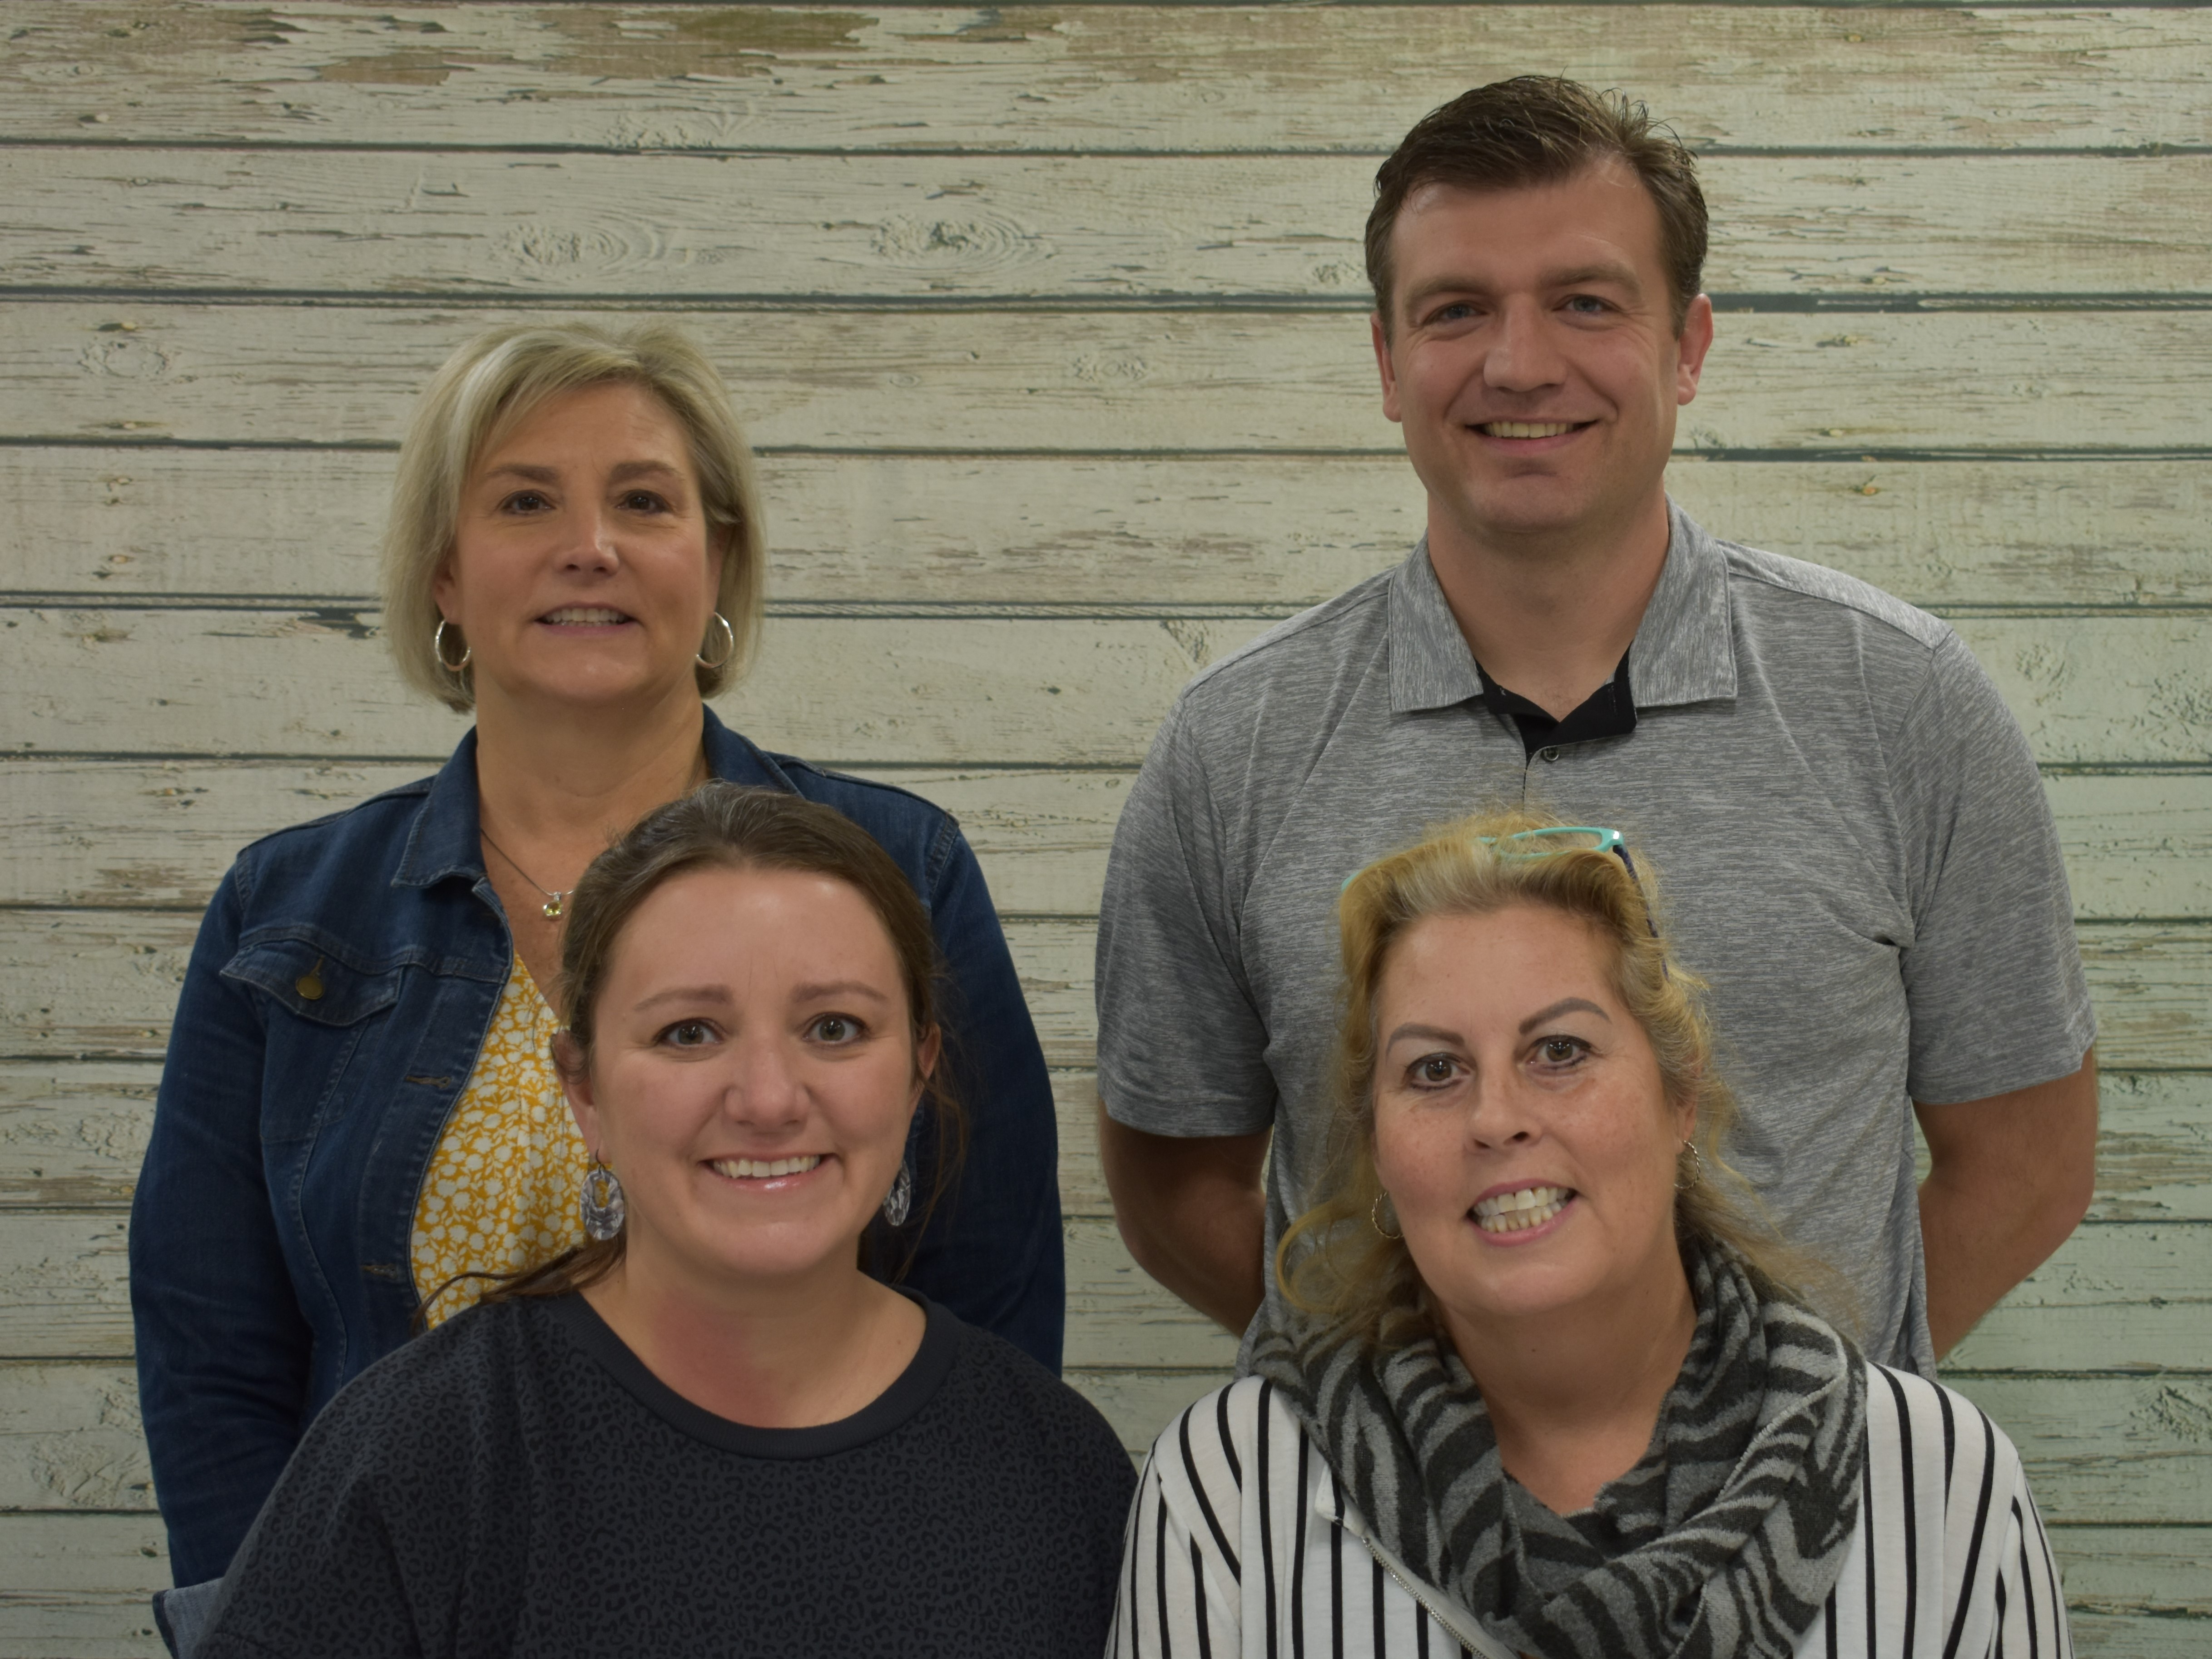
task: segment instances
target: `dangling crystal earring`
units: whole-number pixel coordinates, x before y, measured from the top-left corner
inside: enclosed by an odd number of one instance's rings
[[[607,1242],[621,1233],[626,1220],[626,1206],[623,1188],[615,1172],[596,1159],[585,1178],[580,1201],[581,1221],[587,1236],[595,1242]]]
[[[897,1176],[882,1206],[884,1219],[893,1227],[903,1226],[908,1217],[911,1207],[913,1182],[910,1165],[902,1159]]]

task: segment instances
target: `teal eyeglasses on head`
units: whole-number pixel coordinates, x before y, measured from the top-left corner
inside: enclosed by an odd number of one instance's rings
[[[1534,860],[1581,851],[1617,854],[1633,881],[1638,874],[1621,832],[1615,829],[1585,825],[1559,825],[1530,829],[1501,837],[1480,836],[1474,839],[1480,844],[1499,847],[1497,857],[1506,860]],[[1339,891],[1346,890],[1368,866],[1346,878]],[[1532,843],[1524,848],[1517,843]]]

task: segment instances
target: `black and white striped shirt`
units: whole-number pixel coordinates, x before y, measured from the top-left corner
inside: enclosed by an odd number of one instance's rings
[[[1130,1519],[1109,1659],[1303,1659],[1303,1656],[1516,1659],[1446,1592],[1421,1582],[1375,1540],[1271,1383],[1249,1377],[1199,1401],[1155,1442]],[[1797,1659],[2070,1659],[2072,1650],[2055,1565],[2014,1446],[1971,1401],[1924,1378],[1869,1366],[1867,1460],[1857,1536],[1822,1615],[1798,1642]]]

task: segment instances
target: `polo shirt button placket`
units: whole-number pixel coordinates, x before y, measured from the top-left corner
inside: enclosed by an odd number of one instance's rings
[[[1547,746],[1538,750],[1539,757],[1546,763],[1555,763],[1560,758],[1560,749],[1556,746]]]

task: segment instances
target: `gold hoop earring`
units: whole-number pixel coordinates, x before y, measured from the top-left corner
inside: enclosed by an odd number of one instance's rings
[[[472,659],[472,648],[464,641],[464,651],[458,661],[448,661],[443,649],[443,641],[449,628],[453,626],[448,620],[441,618],[434,634],[433,653],[438,666],[447,673],[457,677],[467,668]]]
[[[717,671],[728,665],[734,658],[736,643],[733,627],[718,609],[713,615],[712,622],[720,626],[723,638],[723,649],[716,659],[709,661],[703,650],[695,653],[695,662],[711,672]]]
[[[1385,1230],[1381,1218],[1381,1207],[1389,1196],[1386,1191],[1378,1194],[1370,1209],[1370,1219],[1371,1226],[1379,1236],[1387,1241],[1396,1242],[1402,1240],[1402,1231],[1392,1232]],[[1393,1206],[1393,1219],[1397,1219]]]
[[[1680,1158],[1678,1154],[1678,1175],[1674,1189],[1678,1193],[1687,1192],[1702,1184],[1707,1177],[1705,1165],[1701,1153],[1693,1141],[1684,1139],[1681,1149],[1688,1155],[1691,1165],[1686,1178],[1680,1168]]]

